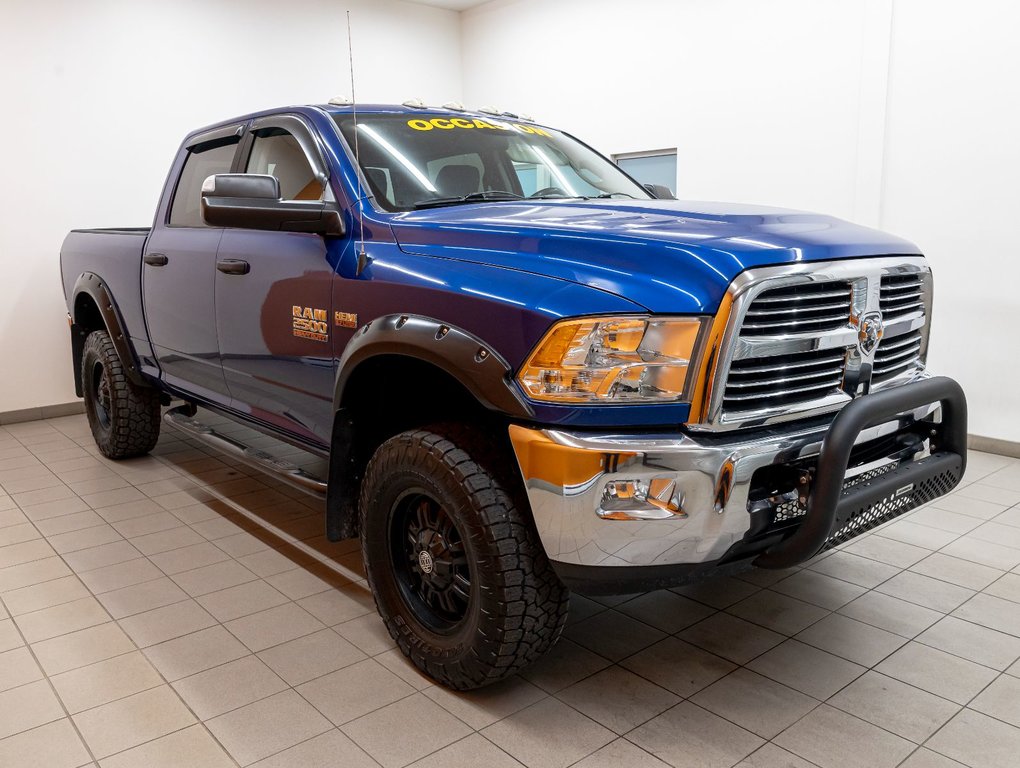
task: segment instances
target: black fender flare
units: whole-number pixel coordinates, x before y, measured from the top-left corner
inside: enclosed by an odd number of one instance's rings
[[[377,318],[363,326],[349,342],[339,362],[334,395],[334,412],[342,408],[344,390],[352,374],[363,361],[382,355],[394,355],[408,357],[432,364],[458,381],[486,408],[517,418],[532,418],[535,412],[512,384],[512,369],[503,357],[482,340],[469,332],[433,318],[409,314],[392,314]]]
[[[533,417],[534,411],[514,387],[511,379],[513,372],[507,361],[491,347],[469,332],[432,318],[408,314],[393,314],[380,317],[363,326],[349,342],[339,362],[334,395],[334,420],[331,443],[326,510],[327,538],[333,541],[357,536],[357,488],[360,482],[362,458],[355,455],[353,447],[357,438],[351,405],[344,402],[344,392],[352,374],[363,362],[379,356],[399,356],[429,363],[454,378],[485,408],[516,418]]]
[[[77,279],[71,293],[72,298],[71,303],[72,313],[76,310],[78,298],[81,294],[87,294],[97,306],[101,318],[110,337],[128,378],[134,384],[145,386],[147,383],[142,376],[139,362],[134,350],[129,341],[121,313],[105,282],[93,272],[84,272]],[[89,332],[80,326],[76,317],[72,316],[71,332],[75,390],[78,397],[83,397],[80,362],[85,339]]]

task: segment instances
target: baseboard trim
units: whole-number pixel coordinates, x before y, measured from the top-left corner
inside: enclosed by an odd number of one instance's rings
[[[81,414],[85,412],[84,401],[78,400],[73,402],[12,411],[0,412],[0,426],[7,424],[12,424]]]
[[[968,447],[972,449],[1016,458],[1020,458],[1020,443],[1012,441],[995,438],[991,438],[975,435],[968,435]]]

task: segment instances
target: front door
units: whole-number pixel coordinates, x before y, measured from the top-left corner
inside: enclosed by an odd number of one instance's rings
[[[216,255],[224,229],[207,227],[202,220],[200,206],[202,182],[210,175],[230,172],[238,146],[240,125],[202,137],[186,148],[173,169],[179,174],[169,207],[161,210],[146,245],[142,268],[142,282],[145,316],[150,338],[165,381],[177,389],[223,405],[229,404],[229,395],[220,364],[214,299]]]
[[[328,445],[333,413],[334,360],[332,350],[331,287],[334,274],[327,252],[340,244],[316,234],[225,229],[217,255],[215,282],[216,327],[223,370],[234,408],[310,441]],[[327,191],[325,163],[315,154],[308,129],[295,116],[276,116],[255,122],[252,127],[243,172],[274,175],[279,181],[283,199],[319,200]]]

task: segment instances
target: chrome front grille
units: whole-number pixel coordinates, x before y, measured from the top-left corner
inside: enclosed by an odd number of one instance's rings
[[[705,413],[696,428],[714,430],[764,425],[833,412],[861,393],[906,381],[924,369],[931,301],[931,274],[924,260],[919,257],[869,258],[748,270],[738,277],[730,287],[731,309],[727,330],[719,345]]]
[[[885,339],[876,351],[873,359],[872,383],[877,384],[895,377],[918,364],[919,359],[924,340],[921,330],[917,329],[903,335]]]
[[[880,291],[880,306],[883,318],[886,322],[915,313],[924,313],[924,275],[919,273],[911,274],[886,275],[881,278]]]
[[[848,281],[818,283],[805,286],[787,286],[763,291],[753,302],[747,311],[740,332],[742,336],[764,336],[795,332],[800,333],[826,331],[848,326],[852,310],[852,287]]]
[[[723,403],[725,410],[740,411],[755,410],[772,406],[791,406],[839,393],[846,361],[846,349],[824,349],[815,351],[784,356],[780,361],[773,357],[751,358],[735,361],[731,366]]]

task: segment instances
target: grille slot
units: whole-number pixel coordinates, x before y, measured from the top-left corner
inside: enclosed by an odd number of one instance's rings
[[[880,297],[880,308],[885,322],[917,313],[924,314],[923,279],[922,273],[910,273],[912,274],[886,275],[881,278]]]
[[[834,330],[848,326],[852,308],[852,294],[850,281],[831,281],[787,286],[766,290],[755,299],[747,311],[741,329],[741,336],[776,336],[789,334],[810,333]]]
[[[846,348],[834,348],[794,354],[738,360],[732,363],[724,396],[724,408],[731,411],[746,411],[807,403],[840,391],[846,357]]]
[[[922,334],[919,329],[902,335],[884,339],[876,351],[873,363],[872,383],[880,383],[901,374],[917,365],[920,357],[920,352],[922,345]]]

